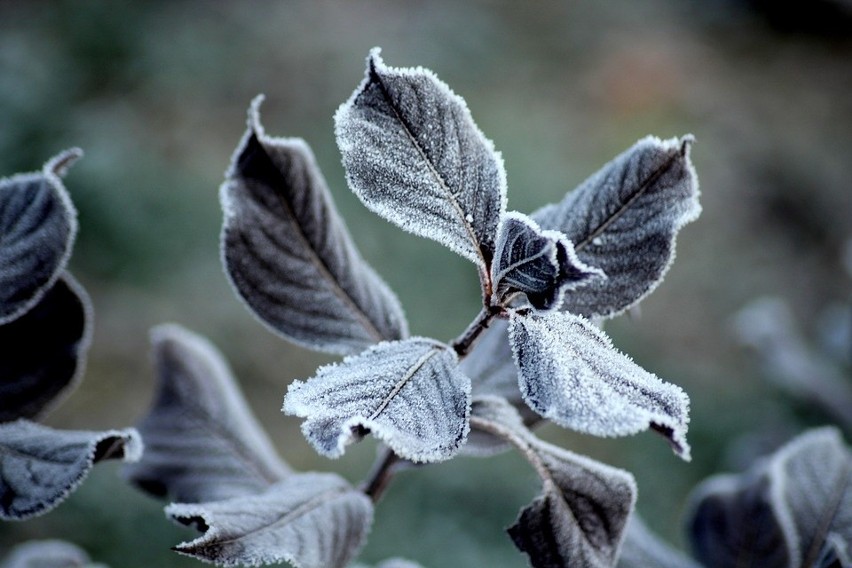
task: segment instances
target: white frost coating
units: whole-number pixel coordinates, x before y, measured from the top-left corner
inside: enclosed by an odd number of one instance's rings
[[[2,240],[0,251],[0,325],[16,319],[35,305],[60,276],[71,254],[78,227],[76,210],[60,179],[71,165],[84,154],[78,147],[61,152],[46,163],[41,172],[16,175],[8,178],[0,178],[0,233]]]
[[[142,441],[136,429],[111,430],[102,432],[57,430],[24,420],[0,424],[0,495],[4,496],[0,506],[0,520],[22,520],[45,513],[54,508],[82,483],[95,463],[105,459],[121,459],[127,462],[139,460],[143,450]]]
[[[686,224],[696,219],[700,213],[698,181],[688,153],[694,138],[689,135],[664,141],[654,137],[646,137],[607,164],[559,202],[539,209],[531,215],[543,228],[561,231],[574,245],[580,261],[603,270],[608,276],[607,280],[597,279],[567,295],[564,300],[563,309],[587,317],[612,317],[635,305],[660,283],[673,260],[677,233]]]
[[[269,439],[251,412],[224,358],[209,341],[177,325],[169,324],[155,327],[151,334],[158,380],[158,392],[151,408],[137,426],[148,446],[141,462],[126,467],[125,475],[142,489],[183,502],[210,501],[257,493],[289,475],[291,471],[278,455]]]
[[[64,541],[52,539],[48,540],[34,540],[15,546],[5,559],[0,559],[0,568],[93,568],[88,555],[77,546]]]
[[[373,505],[363,493],[353,490],[346,481],[334,474],[306,473],[296,474],[256,495],[200,504],[170,504],[165,511],[169,518],[179,523],[198,527],[204,534],[197,539],[179,544],[174,548],[177,552],[221,566],[257,566],[286,561],[299,568],[342,568],[357,554],[365,540],[373,520]]]
[[[264,324],[287,339],[305,347],[340,354],[352,354],[380,341],[404,338],[408,335],[407,323],[398,300],[386,284],[361,256],[335,207],[326,183],[307,144],[302,139],[269,137],[260,123],[259,107],[263,97],[257,97],[249,110],[248,128],[235,152],[219,194],[224,217],[222,235],[222,258],[226,273],[238,295]]]
[[[22,418],[31,419],[44,416],[63,401],[78,385],[84,373],[87,353],[90,346],[93,324],[93,312],[90,300],[83,287],[66,271],[33,307],[14,320],[0,327],[0,343],[4,351],[3,358],[7,369],[14,369],[14,374],[3,376],[0,382],[0,423]]]
[[[356,356],[347,357],[340,363],[321,367],[314,377],[305,382],[295,380],[289,387],[283,406],[284,413],[307,418],[301,428],[308,440],[320,454],[333,458],[341,456],[347,446],[368,431],[383,441],[401,457],[417,462],[433,462],[446,460],[453,456],[464,443],[469,430],[470,380],[456,369],[457,357],[448,346],[427,338],[412,338],[404,341],[382,343]]]
[[[584,318],[563,312],[532,313],[524,315],[513,312],[510,318],[509,336],[519,373],[519,386],[524,399],[530,407],[544,417],[564,427],[590,434],[608,437],[629,435],[652,427],[666,436],[679,456],[686,460],[690,460],[690,450],[685,438],[688,424],[689,398],[679,387],[666,383],[637,365],[628,357],[615,349],[606,335]]]
[[[542,231],[533,219],[521,213],[509,212],[502,216],[497,238],[495,254],[491,269],[493,291],[491,301],[493,305],[504,305],[517,292],[523,292],[531,304],[538,309],[546,309],[560,306],[564,292],[583,285],[591,279],[605,277],[602,271],[588,266],[580,261],[575,254],[573,245],[560,231]]]
[[[506,202],[506,180],[502,157],[474,123],[466,103],[430,71],[422,68],[392,68],[383,64],[378,47],[369,53],[365,78],[350,98],[335,114],[335,131],[350,187],[368,208],[407,231],[437,241],[478,265],[481,275],[487,274],[487,257],[493,253],[498,224]]]

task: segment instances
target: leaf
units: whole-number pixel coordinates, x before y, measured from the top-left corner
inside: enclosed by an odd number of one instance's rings
[[[489,457],[504,452],[510,448],[510,443],[487,429],[476,427],[477,420],[483,420],[500,425],[513,431],[524,432],[526,428],[518,412],[508,400],[502,397],[493,395],[473,396],[471,407],[471,428],[462,451],[465,456],[482,457]]]
[[[615,349],[606,335],[584,318],[563,312],[528,313],[513,312],[510,317],[509,336],[519,371],[521,392],[527,404],[543,417],[567,428],[594,435],[607,437],[630,435],[650,427],[666,437],[680,457],[689,461],[689,447],[685,439],[688,423],[689,399],[680,388],[665,382],[638,366],[628,357]]]
[[[146,444],[145,454],[139,462],[126,467],[125,473],[129,480],[147,492],[181,502],[211,501],[258,493],[289,475],[292,471],[279,457],[267,436],[251,412],[224,358],[207,340],[177,325],[162,325],[153,329],[151,334],[158,380],[158,391],[152,407],[137,426]]]
[[[82,156],[82,151],[75,148],[60,153],[46,163],[41,172],[16,175],[10,178],[0,179],[0,325],[12,321],[34,306],[59,277],[70,255],[77,229],[76,211],[60,179],[71,165]]]
[[[524,293],[531,305],[538,309],[549,309],[560,305],[565,291],[581,286],[596,276],[601,277],[603,273],[580,262],[575,255],[572,243],[557,231],[542,231],[532,219],[520,213],[510,212],[503,217],[497,237],[496,254],[491,270],[492,287],[492,305],[506,305],[515,293]]]
[[[610,317],[617,315],[640,301],[661,282],[674,256],[676,236],[681,227],[697,218],[700,213],[697,179],[689,157],[689,150],[693,140],[690,135],[678,139],[662,140],[652,137],[645,138],[607,164],[557,204],[549,205],[531,214],[542,228],[562,231],[573,244],[579,260],[587,265],[599,268],[607,275],[606,279],[599,278],[574,291],[564,299],[563,309],[587,317],[597,316]]]
[[[454,352],[444,344],[425,338],[413,338],[404,341],[382,343],[357,356],[346,358],[342,363],[320,367],[316,376],[306,382],[294,381],[288,389],[283,408],[285,413],[307,418],[301,428],[308,440],[320,454],[333,458],[341,456],[346,446],[370,431],[401,457],[417,462],[432,462],[445,460],[453,456],[463,444],[467,436],[470,401],[470,380],[456,369],[457,358]]]
[[[17,421],[0,424],[0,520],[22,520],[45,513],[54,508],[82,483],[94,464],[106,459],[138,460],[142,452],[142,443],[138,434],[133,428],[100,432],[57,430],[21,419]]]
[[[308,145],[301,139],[273,138],[266,135],[260,123],[259,108],[262,98],[257,97],[249,110],[248,129],[235,154],[220,193],[224,217],[222,237],[223,263],[235,290],[257,316],[274,331],[297,344],[313,349],[343,354],[356,353],[378,341],[405,338],[408,333],[405,318],[396,296],[360,255],[333,203],[330,193]]]
[[[631,516],[628,523],[623,544],[619,558],[617,568],[701,568],[698,564],[680,552],[674,549],[651,532],[635,511]]]
[[[177,552],[221,566],[255,566],[286,561],[299,568],[335,568],[345,566],[358,552],[365,540],[373,518],[372,502],[363,494],[354,490],[341,478],[333,474],[306,473],[295,474],[272,486],[261,494],[202,504],[171,504],[166,509],[167,516],[178,523],[196,526],[204,535],[194,540],[174,547]]]
[[[0,564],[0,568],[95,568],[88,555],[81,549],[75,545],[64,541],[53,539],[49,540],[34,540],[15,546]]]
[[[531,447],[538,455],[545,471],[543,493],[521,511],[515,524],[507,530],[516,547],[527,554],[534,568],[559,568],[567,566],[581,566],[591,568],[608,568],[615,565],[626,524],[635,503],[636,487],[633,477],[628,473],[537,440]]]
[[[505,209],[506,182],[502,159],[475,124],[463,99],[454,93],[430,71],[422,68],[393,68],[385,66],[376,47],[370,52],[365,79],[335,114],[335,131],[350,187],[368,208],[407,231],[439,242],[479,266],[481,275],[487,275],[494,248],[500,215]]]
[[[44,415],[76,387],[84,371],[86,354],[90,345],[92,322],[92,310],[86,291],[66,272],[40,299],[38,303],[23,315],[0,327],[0,344],[3,354],[0,358],[0,422],[6,422],[20,418],[33,418]]]

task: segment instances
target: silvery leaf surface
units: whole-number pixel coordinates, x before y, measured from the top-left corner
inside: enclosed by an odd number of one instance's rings
[[[291,341],[309,348],[341,354],[352,354],[380,341],[404,338],[408,333],[406,320],[396,296],[360,255],[333,203],[325,181],[307,144],[297,138],[274,138],[266,135],[260,123],[258,97],[250,108],[248,129],[237,150],[220,191],[224,220],[222,235],[222,255],[227,274],[239,295],[259,318],[272,329]]]
[[[381,343],[358,355],[345,358],[341,363],[321,367],[314,377],[305,382],[295,381],[289,386],[283,409],[285,413],[307,418],[301,428],[308,440],[320,454],[333,458],[341,456],[346,446],[369,432],[384,442],[400,456],[415,462],[432,462],[445,460],[453,456],[463,444],[467,436],[470,404],[470,381],[457,368],[457,356],[451,348],[434,340],[423,338],[412,338],[407,340]]]
[[[517,547],[528,555],[534,568],[559,568],[567,566],[581,566],[591,568],[610,568],[615,566],[627,522],[635,504],[636,486],[633,477],[629,473],[534,439],[530,445],[538,455],[545,474],[542,494],[521,510],[518,519],[507,531]]]
[[[394,68],[386,66],[380,57],[378,48],[370,52],[365,78],[348,101],[341,106],[335,116],[335,131],[350,187],[368,208],[407,231],[437,241],[478,265],[482,277],[487,276],[501,213],[505,210],[506,182],[502,159],[475,124],[463,99],[454,93],[430,71],[422,68]]]
[[[106,459],[138,460],[142,451],[142,443],[138,433],[133,428],[100,432],[57,430],[21,419],[16,421],[0,424],[0,520],[22,520],[45,513],[54,508],[81,484],[96,463]]]
[[[852,542],[835,533],[830,532],[817,561],[814,565],[814,568],[847,568],[852,565]]]
[[[34,418],[43,415],[74,389],[82,376],[91,336],[92,316],[89,299],[83,288],[66,272],[42,297],[37,304],[24,314],[0,327],[0,422],[6,422],[20,418]]]
[[[0,324],[14,320],[33,306],[59,277],[70,256],[77,229],[76,211],[60,179],[70,165],[83,155],[80,149],[70,149],[59,154],[47,162],[41,172],[17,175],[0,180]]]
[[[518,367],[520,389],[526,403],[541,416],[567,428],[594,435],[608,437],[629,435],[651,428],[665,436],[677,454],[685,460],[689,460],[689,447],[685,439],[688,423],[689,399],[679,387],[665,382],[637,365],[627,356],[615,349],[606,335],[583,317],[564,312],[522,313],[514,312],[510,315],[509,337]]]
[[[152,406],[137,427],[146,444],[146,450],[141,460],[124,468],[126,477],[141,489],[158,496],[167,496],[171,501],[190,502],[211,501],[258,493],[289,475],[291,471],[278,455],[268,437],[251,412],[224,358],[212,344],[202,337],[176,325],[170,324],[155,327],[151,333],[158,384],[158,389]]]
[[[616,568],[702,568],[696,562],[663,541],[648,528],[635,511],[628,522],[623,543]]]
[[[673,259],[677,234],[683,225],[697,218],[700,212],[698,182],[689,157],[689,150],[694,138],[687,136],[679,139],[660,140],[654,137],[645,138],[607,164],[558,203],[546,206],[531,214],[542,228],[561,231],[573,243],[577,255],[583,263],[601,269],[608,278],[598,278],[566,295],[562,309],[587,317],[611,317],[617,315],[638,302],[660,283]]]
[[[575,254],[572,243],[557,231],[542,231],[536,222],[525,215],[515,212],[504,214],[498,233],[495,256],[491,270],[491,276],[493,289],[492,300],[493,305],[506,305],[508,299],[518,292],[524,293],[530,304],[538,309],[549,309],[560,305],[565,291],[581,286],[594,277],[602,277],[603,273],[580,262]]]
[[[471,428],[466,442],[462,450],[463,455],[478,457],[489,457],[504,452],[512,446],[504,439],[485,429],[476,426],[478,419],[498,424],[514,432],[525,433],[526,428],[520,415],[508,400],[499,396],[487,395],[473,396],[471,407]]]
[[[51,540],[34,540],[15,546],[5,558],[0,561],[0,568],[93,568],[97,566],[92,564],[87,553],[75,545],[61,540],[49,539]],[[106,568],[101,565],[96,565],[101,568]]]
[[[199,504],[171,504],[166,509],[166,516],[179,523],[196,527],[204,534],[195,540],[182,543],[174,548],[177,552],[221,566],[255,566],[286,561],[299,568],[339,568],[344,566],[357,554],[364,542],[372,522],[373,508],[371,501],[362,493],[352,489],[346,481],[334,474],[304,473],[293,475],[271,486],[261,494]]]

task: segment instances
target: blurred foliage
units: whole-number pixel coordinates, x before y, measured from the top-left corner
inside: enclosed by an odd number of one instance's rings
[[[645,133],[666,137],[692,132],[698,140],[693,153],[703,192],[704,215],[682,233],[677,260],[666,281],[642,306],[641,317],[616,319],[609,328],[617,344],[645,367],[684,387],[692,398],[692,464],[681,463],[652,433],[621,440],[597,440],[547,426],[541,433],[553,442],[635,472],[640,488],[639,506],[652,528],[677,542],[683,497],[698,480],[727,466],[725,449],[748,432],[761,429],[793,430],[790,400],[759,379],[758,367],[735,346],[726,327],[729,316],[753,297],[768,293],[785,298],[806,329],[820,309],[849,295],[850,281],[839,267],[841,251],[852,234],[849,150],[852,146],[852,20],[848,1],[796,2],[783,14],[773,3],[754,1],[542,2],[419,3],[309,1],[239,2],[93,0],[19,2],[0,0],[0,175],[34,170],[63,147],[81,146],[87,156],[65,179],[82,219],[71,268],[90,291],[96,308],[96,329],[86,377],[77,394],[47,420],[51,425],[83,428],[124,427],[141,415],[153,389],[146,330],[160,321],[177,321],[211,338],[230,359],[259,417],[294,468],[338,470],[354,481],[365,475],[376,449],[369,441],[332,464],[315,456],[298,432],[298,422],[278,412],[287,383],[330,359],[285,344],[262,328],[233,296],[218,264],[218,184],[242,132],[249,100],[265,92],[264,121],[269,134],[305,137],[315,152],[360,249],[399,294],[415,333],[450,340],[479,310],[475,270],[440,246],[400,232],[364,209],[347,190],[333,136],[331,115],[360,81],[368,48],[380,44],[387,64],[428,66],[466,99],[478,124],[504,154],[508,174],[510,208],[527,211],[558,198]],[[501,531],[538,488],[533,475],[516,455],[481,461],[465,459],[403,473],[379,507],[365,562],[399,554],[432,566],[523,566],[525,561]],[[33,521],[0,525],[0,551],[27,538],[65,538],[84,546],[95,560],[117,567],[198,565],[167,550],[193,532],[167,524],[159,505],[123,484],[116,469],[107,465],[55,512]]]

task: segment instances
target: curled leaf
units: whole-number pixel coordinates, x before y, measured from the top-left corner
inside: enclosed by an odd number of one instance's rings
[[[82,156],[82,151],[76,148],[62,152],[47,162],[41,172],[16,175],[12,177],[0,179],[0,324],[14,320],[38,302],[43,294],[52,287],[64,268],[70,255],[77,229],[76,211],[60,179],[70,165]]]
[[[0,346],[3,354],[0,358],[0,422],[6,422],[20,418],[34,418],[43,415],[76,387],[85,367],[85,357],[90,343],[92,311],[88,297],[84,290],[67,272],[42,296],[37,304],[24,314],[0,327]]]
[[[615,349],[606,335],[584,318],[563,312],[530,313],[525,315],[515,311],[510,318],[509,336],[519,371],[520,389],[526,403],[540,415],[564,427],[590,434],[607,437],[630,435],[650,427],[667,438],[676,453],[685,460],[689,460],[689,447],[685,439],[688,423],[689,399],[680,388],[665,382],[637,365],[628,357]]]
[[[582,285],[595,276],[604,276],[601,271],[587,266],[577,259],[572,244],[558,231],[542,231],[532,219],[520,213],[510,212],[503,217],[497,239],[495,258],[491,270],[493,291],[492,304],[503,305],[517,292],[524,293],[531,305],[538,309],[548,309],[560,305],[565,291]]]
[[[374,343],[407,337],[407,324],[396,296],[360,255],[334,205],[325,181],[307,144],[299,138],[273,138],[266,135],[260,123],[259,106],[262,99],[257,97],[250,108],[248,129],[235,154],[220,193],[224,217],[222,236],[223,261],[228,275],[238,294],[258,317],[274,331],[305,347],[342,354],[356,353]]]
[[[494,249],[498,223],[505,206],[506,182],[502,159],[475,124],[463,99],[454,93],[430,71],[420,68],[394,68],[385,66],[376,48],[369,54],[365,79],[335,114],[335,130],[350,186],[367,207],[407,231],[437,241],[478,265],[482,275],[487,275]]]
[[[290,474],[290,468],[281,460],[267,436],[251,412],[224,358],[207,340],[176,325],[162,325],[153,329],[151,334],[158,382],[158,391],[153,405],[137,426],[146,443],[146,450],[141,460],[126,467],[125,474],[135,484],[147,492],[181,502],[211,501],[258,493]]]
[[[306,473],[293,475],[271,486],[260,494],[201,504],[171,504],[166,509],[166,516],[179,523],[197,527],[204,535],[174,547],[177,552],[221,566],[255,566],[286,561],[299,568],[342,568],[355,556],[363,544],[372,522],[373,514],[372,503],[365,495],[351,488],[345,480],[333,474]]]
[[[342,363],[319,368],[316,376],[306,382],[296,381],[290,385],[283,407],[285,413],[306,418],[301,431],[320,454],[333,458],[342,455],[346,446],[370,431],[402,457],[417,462],[432,462],[445,460],[453,456],[465,441],[468,431],[468,418],[470,406],[470,381],[456,369],[457,359],[454,351],[444,344],[426,338],[413,338],[403,341],[382,343],[356,356],[346,358]]]
[[[101,432],[58,430],[21,419],[16,421],[0,424],[0,520],[22,520],[45,513],[54,508],[82,483],[95,463],[107,459],[138,460],[142,452],[142,442],[135,429],[114,430]]]
[[[531,214],[543,229],[560,230],[573,243],[579,260],[586,264],[601,269],[608,277],[595,279],[587,285],[574,291],[565,298],[562,309],[587,317],[609,317],[617,315],[638,302],[661,282],[674,257],[676,235],[683,225],[697,218],[700,212],[697,179],[689,157],[689,150],[694,138],[686,137],[664,141],[654,137],[645,138],[607,164],[557,204],[551,204]]]

